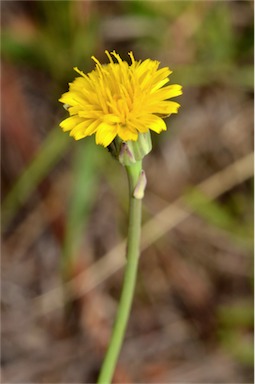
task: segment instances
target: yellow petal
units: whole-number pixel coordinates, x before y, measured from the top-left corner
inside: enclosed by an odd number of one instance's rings
[[[114,114],[107,114],[103,116],[103,121],[108,124],[116,123],[120,123],[121,122],[120,117]]]
[[[79,115],[78,114],[80,110],[81,109],[79,105],[74,105],[76,106],[68,107],[67,109],[69,113],[71,116],[75,115]],[[80,117],[82,117],[81,115]]]
[[[96,144],[100,144],[106,147],[113,141],[117,134],[117,126],[115,125],[110,125],[105,123],[101,123],[98,127],[96,134]]]
[[[76,139],[74,140],[79,140],[85,137],[89,136],[93,134],[97,131],[98,123],[99,125],[98,121],[91,120],[87,120],[79,124],[71,131],[70,136],[74,137]]]
[[[168,82],[169,80],[169,75],[173,72],[167,67],[163,67],[165,68],[162,68],[155,73],[152,79],[152,90],[154,91],[158,89]]]
[[[82,122],[84,119],[77,116],[72,116],[67,118],[60,123],[60,127],[64,130],[62,131],[68,131],[72,130],[75,126]]]
[[[124,126],[119,125],[118,128],[118,135],[122,140],[127,141],[131,140],[136,141],[138,137],[138,133],[136,129],[136,132],[132,127]]]
[[[151,106],[151,113],[158,114],[159,114],[162,116],[168,116],[173,113],[177,113],[180,106],[180,104],[176,102],[170,101],[163,101],[157,104],[158,105]]]
[[[142,119],[135,119],[129,122],[128,121],[127,127],[128,125],[128,129],[132,129],[134,133],[135,132],[137,131],[141,133],[145,133],[149,130],[148,126],[146,126],[142,117],[140,118]]]
[[[174,97],[181,95],[182,95],[182,87],[179,85],[169,85],[158,90],[151,95],[151,98],[156,97],[160,100],[168,99]]]
[[[156,92],[159,88],[163,87],[163,86],[170,81],[168,80],[170,79],[166,78],[160,81],[154,86],[153,87],[151,91],[151,93],[152,93]]]
[[[157,116],[153,115],[149,116],[151,117],[145,118],[144,117],[144,122],[148,127],[150,129],[156,132],[157,133],[159,133],[164,130],[164,132],[167,128],[165,123],[163,119]]]

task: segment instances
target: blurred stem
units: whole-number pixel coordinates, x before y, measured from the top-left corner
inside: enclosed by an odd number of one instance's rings
[[[111,383],[120,351],[123,341],[130,313],[135,287],[138,266],[141,225],[141,216],[142,200],[134,197],[134,191],[138,183],[142,168],[142,163],[140,161],[130,166],[126,166],[129,184],[129,218],[127,244],[127,261],[125,269],[123,286],[118,309],[114,326],[110,342],[99,377],[98,382],[100,384],[107,384]]]

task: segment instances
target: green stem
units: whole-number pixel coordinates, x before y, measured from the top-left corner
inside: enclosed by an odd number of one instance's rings
[[[117,361],[123,341],[127,324],[129,318],[135,287],[138,265],[140,251],[139,250],[141,226],[141,214],[142,200],[134,198],[133,193],[138,181],[142,169],[142,165],[141,161],[130,166],[126,166],[129,184],[129,219],[127,243],[127,261],[125,270],[123,286],[118,309],[114,326],[110,342],[98,380],[98,384],[110,384],[114,373]]]

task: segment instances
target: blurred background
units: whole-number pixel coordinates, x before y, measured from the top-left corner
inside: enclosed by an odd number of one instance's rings
[[[151,58],[172,69],[171,82],[183,84],[183,96],[176,99],[181,105],[179,113],[167,120],[169,130],[159,135],[153,134],[153,150],[144,162],[148,183],[143,209],[142,252],[134,303],[125,341],[114,378],[114,383],[244,383],[253,382],[253,156],[253,1],[97,1],[1,1],[2,125],[1,135],[2,163],[2,360],[3,383],[92,383],[96,381],[109,338],[122,285],[127,217],[127,185],[125,171],[102,147],[96,146],[93,137],[76,142],[57,126],[68,115],[58,100],[75,76],[74,65],[87,73],[95,67],[90,55],[95,55],[101,62],[108,63],[103,50],[116,50],[126,60],[131,49],[137,60]]]

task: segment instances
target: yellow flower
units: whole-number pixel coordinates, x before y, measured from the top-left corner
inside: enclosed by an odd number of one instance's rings
[[[70,116],[59,124],[64,131],[70,131],[70,135],[78,140],[96,133],[96,143],[107,147],[117,136],[124,141],[137,141],[139,133],[145,133],[151,130],[159,133],[167,128],[162,118],[178,112],[179,104],[168,99],[182,94],[181,86],[176,84],[163,86],[169,82],[170,69],[166,67],[158,69],[160,63],[149,59],[142,61],[135,61],[133,54],[130,51],[131,65],[121,59],[118,53],[105,51],[110,63],[102,66],[95,57],[91,56],[96,64],[96,69],[86,75],[77,68],[73,68],[80,75],[70,85],[69,91],[63,94],[59,101],[65,104]],[[112,56],[117,60],[115,63]]]

